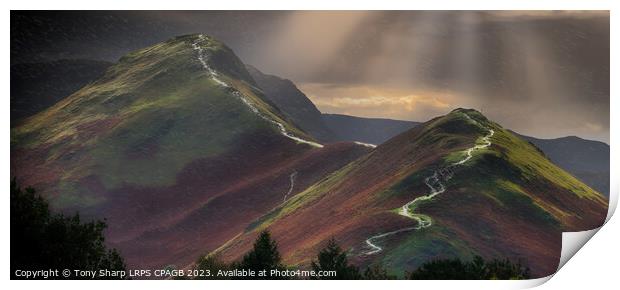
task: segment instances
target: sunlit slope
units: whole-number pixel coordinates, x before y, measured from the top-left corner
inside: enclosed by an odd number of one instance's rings
[[[323,241],[334,236],[351,250],[350,255],[360,264],[380,263],[399,276],[431,258],[454,257],[468,258],[475,254],[487,257],[523,259],[538,277],[555,271],[560,255],[562,231],[575,231],[591,229],[602,224],[607,212],[607,199],[553,164],[535,147],[473,110],[458,109],[445,116],[434,119],[393,138],[366,155],[307,189],[273,211],[257,220],[246,230],[246,234],[231,241],[220,250],[227,257],[234,258],[240,249],[246,249],[259,229],[270,229],[281,244],[285,259],[292,263],[306,264]],[[446,187],[443,192],[411,206],[412,215],[408,216],[401,214],[402,207],[419,197],[431,195],[433,188]],[[398,232],[375,240],[381,251],[374,251],[366,242],[368,238],[390,232]],[[423,216],[430,224],[421,228],[418,221],[410,216]],[[439,181],[427,180],[438,171],[443,172]],[[473,147],[471,158],[467,158],[467,150]],[[486,136],[491,144],[485,147]]]
[[[279,128],[253,112],[233,91],[239,91],[265,116],[284,125],[287,130],[301,138],[311,139],[282,118],[276,109],[264,101],[259,91],[253,88],[253,81],[238,58],[224,45],[209,38],[201,44],[210,56],[206,61],[219,73],[219,78],[232,87],[225,87],[209,75],[198,60],[197,51],[191,46],[198,40],[196,35],[176,38],[129,54],[108,70],[104,77],[63,100],[47,110],[29,119],[21,126],[12,131],[12,149],[37,151],[37,156],[27,155],[33,159],[16,161],[13,174],[36,184],[52,179],[61,179],[57,192],[63,192],[54,203],[59,206],[83,205],[101,202],[102,197],[70,194],[83,191],[77,181],[90,175],[101,173],[102,187],[114,188],[126,183],[140,185],[168,185],[174,182],[176,174],[192,160],[224,153],[244,134],[263,131],[279,134]],[[20,170],[28,161],[46,169],[41,171]]]
[[[242,231],[249,223],[284,201],[285,196],[292,196],[368,151],[366,147],[350,143],[321,145],[288,120],[266,99],[240,61],[228,47],[204,34],[178,37],[128,54],[107,70],[102,78],[25,121],[11,131],[11,172],[22,184],[34,186],[48,198],[56,209],[72,212],[76,209],[88,217],[106,218],[109,226],[107,241],[120,250],[131,268],[155,268],[173,264],[183,267],[204,253],[213,250]]]

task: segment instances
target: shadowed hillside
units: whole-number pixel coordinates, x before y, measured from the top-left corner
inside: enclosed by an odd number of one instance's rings
[[[399,134],[419,124],[418,122],[396,120],[376,118],[367,118],[343,115],[335,114],[323,114],[322,118],[325,124],[332,130],[339,140],[344,141],[358,141],[378,145]]]
[[[540,139],[528,136],[518,135],[537,146],[555,163],[607,197],[609,197],[610,185],[609,173],[610,167],[610,146],[602,142],[582,139],[574,136],[552,139]]]
[[[263,91],[266,98],[273,102],[282,112],[301,128],[316,138],[323,141],[344,141],[345,139],[337,138],[334,134],[323,122],[321,113],[306,95],[297,88],[293,82],[276,76],[265,74],[252,66],[247,65],[248,70],[258,85]],[[350,142],[356,140],[346,140]]]

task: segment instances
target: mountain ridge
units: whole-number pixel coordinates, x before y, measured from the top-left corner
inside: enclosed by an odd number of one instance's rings
[[[220,255],[232,259],[247,246],[257,232],[268,228],[280,243],[285,261],[291,264],[306,264],[311,257],[307,254],[317,250],[322,240],[335,237],[341,241],[359,264],[381,263],[396,275],[402,269],[412,268],[429,259],[454,257],[465,258],[475,254],[487,257],[507,257],[513,259],[527,259],[535,275],[542,277],[556,270],[559,259],[561,244],[561,232],[589,229],[600,225],[607,214],[606,199],[550,162],[531,145],[474,111],[458,109],[445,116],[432,119],[397,136],[306,190],[290,198],[288,202],[255,222],[243,235],[227,242],[227,247],[220,250]],[[368,238],[379,234],[415,226],[411,219],[398,214],[403,205],[428,193],[428,186],[423,180],[444,164],[452,164],[460,160],[487,132],[481,127],[469,124],[468,117],[494,130],[489,148],[476,150],[471,158],[447,181],[447,189],[435,198],[417,205],[417,211],[432,218],[434,225],[413,231],[401,232],[382,241],[385,251],[366,256],[372,249],[366,242]],[[513,237],[510,239],[489,240],[489,237]],[[311,216],[315,217],[311,224],[304,222]]]
[[[365,153],[369,148],[352,143],[320,144],[288,119],[263,94],[234,52],[212,37],[196,34],[177,37],[130,53],[123,57],[100,78],[38,114],[25,119],[23,123],[11,130],[11,172],[21,183],[36,187],[50,202],[52,207],[64,213],[78,211],[86,217],[106,218],[109,225],[107,239],[111,245],[119,249],[131,268],[160,268],[171,264],[184,265],[192,262],[203,252],[212,250],[235,235],[247,223],[282,201],[287,194],[293,194]],[[290,177],[293,172],[298,172],[292,186]]]
[[[268,74],[266,74],[254,67],[246,64],[249,72],[258,85],[263,91],[266,97],[274,103],[288,117],[311,135],[322,141],[338,141],[333,132],[325,125],[321,117],[321,113],[306,95],[298,89],[292,81]]]
[[[264,89],[267,97],[275,101],[276,105],[288,116],[300,124],[313,124],[313,126],[306,126],[308,132],[326,141],[354,141],[369,144],[378,145],[420,123],[411,121],[396,120],[381,118],[368,118],[335,114],[320,113],[308,98],[289,80],[270,75],[266,75],[254,68],[254,72],[250,71],[255,79],[260,79],[259,86],[271,89]],[[570,136],[552,139],[541,139],[518,134],[522,138],[527,140],[543,150],[551,159],[555,163],[606,196],[609,196],[609,146],[602,142],[570,137]],[[585,151],[597,158],[576,158],[576,156],[582,156]],[[291,97],[294,101],[281,100]],[[292,91],[295,93],[280,93]],[[596,150],[591,150],[594,146]]]
[[[25,184],[36,186],[60,211],[79,211],[89,217],[108,218],[110,243],[119,248],[132,268],[159,268],[171,264],[185,266],[202,254],[215,251],[231,261],[247,250],[258,230],[269,229],[280,243],[285,262],[304,266],[325,239],[339,238],[359,265],[381,264],[397,275],[431,258],[481,256],[530,260],[535,276],[549,274],[557,265],[562,231],[584,230],[599,226],[606,214],[607,199],[552,163],[537,147],[521,139],[475,110],[458,109],[406,130],[373,148],[350,142],[322,144],[295,122],[295,116],[269,98],[233,51],[212,37],[197,34],[181,36],[130,53],[108,69],[105,75],[49,108],[29,118],[11,130],[11,174]],[[418,224],[420,229],[402,231]]]
[[[527,136],[515,133],[522,138],[534,144],[539,148],[555,163],[609,198],[610,188],[610,149],[609,145],[603,142],[585,139],[575,136],[569,136],[551,139],[544,139]]]
[[[268,103],[311,135],[328,142],[341,141],[356,141],[369,144],[379,144],[419,123],[399,120],[365,118],[334,114],[322,114],[313,106],[302,105],[311,101],[290,81],[276,76],[265,74],[249,65],[245,65],[254,79],[263,79],[260,84],[250,84],[254,86],[258,85],[266,97],[264,101]],[[95,80],[92,74],[87,73],[80,75],[61,73],[65,71],[80,71],[86,64],[60,61],[31,64],[17,64],[12,66],[12,82],[18,82],[17,86],[12,84],[11,101],[12,120],[30,116],[35,112],[45,109],[57,100],[76,91],[79,87]],[[609,196],[609,145],[595,141],[570,136],[551,139],[536,138],[518,134],[543,150],[554,162],[606,196]],[[279,98],[293,98],[294,102],[273,102],[278,96],[280,92],[284,92]],[[66,78],[67,87],[57,87],[55,79]],[[587,156],[595,156],[595,158],[575,158],[583,155],[588,152]],[[40,66],[35,73],[29,72],[34,69],[33,65]],[[103,69],[107,69],[110,64],[105,62]],[[51,100],[42,95],[52,94]],[[304,118],[305,111],[313,112]],[[23,90],[20,82],[29,89]],[[50,86],[56,87],[53,91],[48,90]],[[97,66],[92,69],[97,75]],[[22,69],[17,66],[28,66]],[[594,145],[597,149],[591,152]],[[50,70],[49,67],[58,69]],[[313,123],[320,124],[316,127]],[[24,113],[16,113],[16,110]]]

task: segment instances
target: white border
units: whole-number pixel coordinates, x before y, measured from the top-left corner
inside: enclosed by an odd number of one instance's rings
[[[5,8],[2,14],[3,36],[2,80],[4,96],[2,102],[4,113],[1,117],[5,129],[0,146],[2,146],[2,171],[7,180],[10,175],[9,150],[10,139],[9,128],[10,119],[9,114],[10,103],[9,99],[10,29],[10,10],[43,10],[50,9],[83,10],[255,10],[388,10],[396,9],[429,10],[611,10],[611,51],[618,51],[618,21],[614,19],[619,1],[557,0],[538,1],[534,0],[508,1],[478,0],[461,1],[457,0],[411,1],[374,1],[362,0],[348,3],[329,0],[299,1],[270,0],[252,1],[229,0],[225,1],[159,0],[110,1],[42,0],[25,0],[9,3],[5,0],[1,5]],[[599,289],[607,289],[614,288],[619,256],[616,250],[618,240],[612,237],[620,237],[620,224],[617,220],[612,220],[575,256],[574,261],[567,264],[551,281],[542,287],[548,289],[573,289],[577,287]],[[326,286],[331,288],[352,286],[361,289],[374,289],[381,287],[451,289],[479,289],[491,287],[495,289],[508,289],[530,287],[543,283],[546,279],[526,281],[367,281],[295,281],[273,282],[239,281],[184,281],[180,282],[164,281],[133,281],[131,286],[145,286],[154,289],[167,289],[173,285],[167,283],[184,283],[184,287],[212,287],[216,289],[227,287],[270,288],[284,288],[313,289]],[[47,288],[106,289],[129,284],[117,281],[105,282],[80,281],[76,282],[48,281],[8,281],[9,267],[9,211],[2,211],[1,231],[5,234],[1,240],[0,249],[2,283],[11,288]],[[611,194],[617,197],[619,188],[618,177],[618,154],[611,150]],[[610,114],[611,121],[610,143],[613,149],[615,144],[620,144],[618,134],[613,133],[618,127],[618,118]],[[614,73],[618,67],[618,58],[611,53],[611,79],[614,80]],[[610,108],[611,112],[619,112],[618,103],[612,96]],[[2,208],[7,209],[9,197],[6,193],[2,200]],[[611,87],[611,95],[615,95],[616,87],[613,81]],[[610,213],[616,208],[612,206]]]

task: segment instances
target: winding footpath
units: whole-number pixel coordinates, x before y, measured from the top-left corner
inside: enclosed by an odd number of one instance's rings
[[[210,55],[200,46],[207,41],[206,37],[200,33],[197,40],[192,43],[192,48],[196,51],[198,60],[211,79],[223,87],[227,88],[232,91],[232,94],[239,98],[250,110],[261,118],[277,126],[282,135],[299,143],[307,144],[314,147],[321,148],[324,146],[318,143],[300,138],[289,132],[283,124],[261,113],[251,101],[239,91],[231,86],[220,78],[219,74],[206,63]]]
[[[398,214],[407,217],[416,221],[416,225],[399,229],[394,231],[379,234],[368,238],[364,241],[370,249],[369,251],[362,253],[362,255],[372,255],[380,252],[384,249],[376,244],[377,240],[399,233],[408,231],[417,230],[428,227],[432,225],[432,220],[429,216],[415,213],[414,210],[420,202],[431,200],[438,195],[446,191],[445,182],[452,178],[454,174],[454,168],[464,164],[472,158],[474,151],[488,148],[492,143],[490,139],[495,133],[493,129],[484,128],[488,130],[488,134],[481,138],[482,144],[478,145],[476,144],[465,151],[465,157],[457,162],[451,164],[447,166],[434,171],[432,175],[425,178],[425,184],[430,189],[429,194],[418,197],[407,203],[400,208]],[[468,119],[480,126],[480,124],[466,114],[465,115]]]
[[[363,146],[370,148],[376,148],[377,146],[378,145],[367,143],[366,143],[358,141],[354,141],[355,144]]]
[[[290,182],[290,186],[288,190],[283,199],[283,202],[285,202],[290,194],[291,194],[294,188],[295,182],[298,173],[299,172],[295,171],[294,172],[290,174],[289,178]]]

